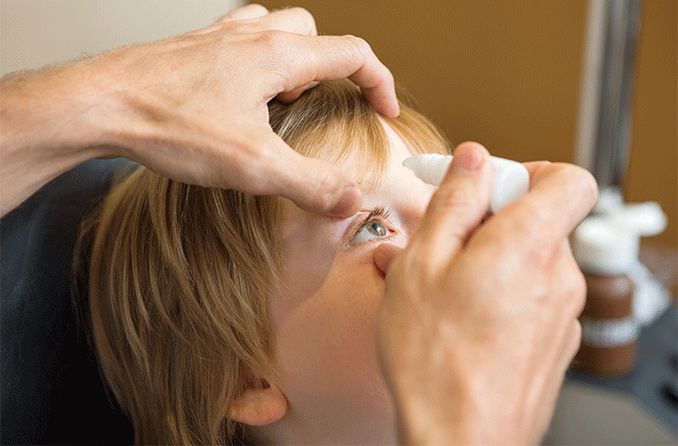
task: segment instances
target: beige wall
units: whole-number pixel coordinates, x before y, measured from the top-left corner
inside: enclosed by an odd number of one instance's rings
[[[36,68],[44,65],[98,53],[122,45],[153,40],[207,25],[234,7],[243,3],[239,0],[20,0],[0,0],[0,75],[21,69]]]
[[[263,0],[265,6],[277,8],[293,4],[305,7],[315,15],[320,32],[330,34],[355,34],[367,39],[380,57],[393,71],[398,82],[412,92],[425,112],[431,116],[453,142],[471,139],[484,143],[495,154],[520,160],[546,159],[573,162],[576,139],[576,123],[587,4],[585,0],[443,0],[336,1],[314,0]],[[677,26],[675,0],[644,0],[641,23],[630,166],[625,188],[628,200],[658,200],[669,216],[669,226],[665,233],[648,241],[674,250],[678,248],[676,221],[677,217],[678,149],[676,129],[677,73]]]

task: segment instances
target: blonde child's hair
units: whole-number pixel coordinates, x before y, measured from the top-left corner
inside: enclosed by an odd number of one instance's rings
[[[278,226],[280,222],[279,199],[269,196],[255,196],[233,190],[198,187],[170,180],[140,166],[113,187],[97,211],[82,224],[79,249],[89,246],[89,264],[85,269],[91,330],[101,371],[114,396],[133,423],[135,443],[229,443],[235,441],[236,423],[226,418],[228,404],[247,388],[261,386],[278,378],[266,299],[280,287],[279,274],[283,265]],[[389,124],[407,143],[413,152],[448,152],[448,144],[430,121],[406,104],[401,104],[401,115],[396,119],[383,118],[369,106],[357,88],[350,81],[323,82],[289,106],[273,100],[269,105],[270,123],[275,132],[300,154],[347,165],[357,178],[377,180],[389,156],[388,141],[380,119]]]

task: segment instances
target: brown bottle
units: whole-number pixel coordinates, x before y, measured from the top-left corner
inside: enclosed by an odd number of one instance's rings
[[[587,298],[585,307],[580,317],[582,328],[582,343],[573,363],[573,369],[598,376],[613,376],[624,375],[632,370],[636,361],[637,339],[640,326],[633,316],[633,306],[634,284],[626,274],[638,259],[639,236],[622,228],[614,227],[607,221],[597,217],[590,217],[577,228],[573,238],[573,253],[584,274],[587,285]]]

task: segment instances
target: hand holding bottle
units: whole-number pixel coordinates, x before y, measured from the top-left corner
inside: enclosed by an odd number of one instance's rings
[[[596,202],[597,188],[591,175],[583,169],[565,164],[527,163],[531,178],[530,192],[500,211],[481,226],[490,199],[492,170],[487,151],[476,144],[466,142],[456,150],[452,166],[432,200],[420,228],[404,252],[393,259],[394,246],[384,243],[376,253],[377,263],[394,259],[381,267],[387,274],[379,331],[379,344],[384,375],[393,393],[400,422],[401,440],[407,443],[513,444],[538,443],[550,419],[565,371],[579,345],[581,329],[576,319],[584,304],[585,284],[568,246],[567,236]]]

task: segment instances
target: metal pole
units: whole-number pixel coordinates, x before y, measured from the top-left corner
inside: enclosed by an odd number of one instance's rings
[[[612,188],[621,189],[627,170],[630,144],[631,114],[637,38],[639,29],[640,0],[589,0],[588,24],[581,85],[576,157],[576,162],[590,170],[596,178],[601,189]]]

